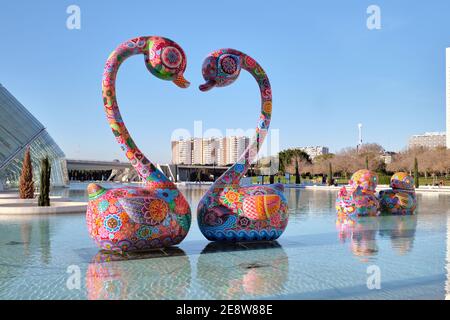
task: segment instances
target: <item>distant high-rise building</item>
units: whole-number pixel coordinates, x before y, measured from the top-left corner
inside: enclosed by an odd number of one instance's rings
[[[446,133],[444,132],[428,132],[426,133],[412,136],[409,141],[408,148],[424,147],[427,148],[445,147],[446,145]]]
[[[313,160],[315,157],[326,154],[329,154],[329,149],[328,147],[320,146],[308,146],[304,147],[301,147],[297,148],[308,154],[311,159]]]
[[[446,147],[450,149],[450,47],[446,49]]]
[[[187,140],[181,139],[182,140],[173,141],[171,142],[172,146],[172,163],[175,164],[183,164],[188,165],[192,164],[192,158],[193,160],[192,152],[192,148],[193,142],[191,139]]]
[[[214,137],[208,138],[194,138],[187,140],[182,140],[172,141],[172,164],[189,164],[212,165],[219,165],[221,166],[235,163],[244,152],[248,146],[250,141],[249,137],[239,136],[231,136],[229,137],[222,137],[218,138]]]
[[[250,141],[251,140],[247,137],[238,137],[237,142],[237,153],[236,161],[233,161],[233,163],[238,161],[239,157],[243,154],[249,145]]]
[[[250,139],[248,137],[240,136],[231,136],[226,138],[226,164],[233,164],[237,162],[239,158],[244,152],[247,147],[248,147]]]
[[[232,137],[227,137],[226,152],[226,163],[229,164],[234,163],[237,161],[238,155],[238,140],[236,136],[230,136]]]
[[[192,148],[192,164],[204,164],[203,157],[203,139],[201,138],[195,138],[193,139]]]
[[[217,150],[219,143],[218,139],[214,138],[209,138],[207,139],[203,139],[203,163],[201,163],[206,165],[217,164],[218,161],[216,160]]]
[[[227,165],[227,138],[221,137],[222,138],[218,138],[217,143],[216,157],[218,166],[222,166]]]
[[[172,158],[171,161],[172,164],[178,164],[179,162],[179,142],[178,140],[176,141],[171,141]]]

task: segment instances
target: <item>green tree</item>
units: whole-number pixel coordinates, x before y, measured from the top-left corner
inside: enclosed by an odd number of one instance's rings
[[[34,190],[33,171],[30,152],[30,150],[28,147],[25,152],[22,167],[21,175],[19,181],[19,195],[20,199],[34,199]]]
[[[41,206],[50,206],[50,199],[49,195],[50,191],[50,182],[51,168],[50,163],[48,157],[43,158],[41,161],[40,186],[40,192],[38,200],[38,205]]]
[[[419,186],[419,176],[418,161],[416,156],[414,159],[414,176],[415,188],[418,188]]]
[[[296,184],[300,184],[301,182],[301,176],[300,174],[298,161],[295,161],[295,182]]]
[[[279,172],[283,174],[288,173],[294,173],[295,177],[295,183],[300,185],[301,181],[300,173],[301,169],[301,165],[304,164],[311,163],[311,159],[307,153],[299,149],[289,149],[279,152]]]
[[[332,166],[331,162],[329,162],[328,179],[328,186],[331,186],[333,182],[333,175]]]

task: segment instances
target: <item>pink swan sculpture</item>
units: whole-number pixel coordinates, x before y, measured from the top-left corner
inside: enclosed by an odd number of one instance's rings
[[[154,36],[145,36],[132,39],[123,43],[117,47],[108,58],[104,70],[102,84],[102,90],[105,110],[108,121],[115,137],[131,163],[139,175],[145,182],[145,187],[125,187],[113,189],[108,189],[96,184],[89,184],[88,189],[89,200],[86,217],[89,234],[101,249],[122,253],[128,251],[146,250],[179,244],[185,237],[190,227],[191,219],[190,207],[183,195],[171,181],[146,158],[133,141],[122,119],[116,99],[115,81],[119,67],[129,56],[144,54],[147,69],[158,78],[172,81],[181,88],[188,88],[189,82],[182,77],[186,67],[186,58],[182,49],[177,43],[165,38]]]

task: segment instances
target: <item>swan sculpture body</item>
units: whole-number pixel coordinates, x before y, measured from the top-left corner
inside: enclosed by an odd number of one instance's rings
[[[342,187],[339,192],[336,201],[336,208],[338,216],[375,216],[379,214],[379,202],[375,194],[378,181],[377,175],[369,170],[363,169],[354,173],[351,178],[348,188]]]
[[[214,87],[223,87],[231,84],[237,79],[242,68],[251,73],[259,85],[261,96],[261,113],[255,136],[250,142],[249,146],[240,157],[236,163],[231,167],[213,184],[200,201],[198,208],[198,223],[201,231],[208,240],[215,241],[240,241],[275,240],[282,234],[288,224],[288,210],[287,201],[283,193],[283,188],[281,184],[257,186],[240,187],[240,180],[246,173],[251,163],[255,159],[267,133],[271,119],[272,107],[271,87],[267,75],[258,63],[251,57],[239,51],[232,49],[222,49],[213,52],[204,61],[202,71],[206,83],[200,86],[200,90],[206,91]]]
[[[382,214],[394,214],[407,215],[414,214],[417,204],[416,194],[415,193],[414,178],[405,172],[397,172],[391,177],[390,184],[392,189],[388,190],[383,190],[379,192],[380,206]]]
[[[121,117],[116,98],[115,82],[118,70],[123,61],[130,56],[144,54],[147,68],[155,76],[164,80],[170,80],[182,88],[189,87],[189,82],[184,79],[183,74],[186,67],[186,57],[180,46],[171,40],[160,37],[149,36],[135,38],[121,44],[109,57],[106,63],[103,75],[102,86],[104,105],[108,121],[115,137],[131,163],[139,175],[145,182],[145,187],[125,187],[113,189],[108,189],[96,184],[89,184],[88,189],[89,200],[86,218],[89,233],[101,249],[122,253],[128,251],[144,250],[174,245],[182,241],[188,232],[191,221],[191,213],[189,205],[183,195],[169,179],[148,160],[138,148],[131,137]]]

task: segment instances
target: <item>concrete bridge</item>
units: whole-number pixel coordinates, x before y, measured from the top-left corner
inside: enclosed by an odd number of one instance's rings
[[[98,180],[126,182],[135,181],[139,181],[139,178],[135,170],[129,162],[121,162],[117,160],[111,161],[81,160],[67,159],[66,161],[69,180],[82,181]]]
[[[83,181],[94,180],[117,181],[121,182],[140,181],[140,178],[132,166],[129,162],[121,162],[117,160],[111,161],[83,160],[67,159],[67,168],[70,180],[76,180]],[[213,181],[229,168],[225,166],[201,165],[183,165],[161,164],[156,164],[156,167],[160,170],[171,180],[175,182],[190,181]]]
[[[132,168],[132,165],[128,162],[121,162],[117,160],[113,161],[107,161],[85,160],[79,160],[67,159],[67,170],[88,170],[92,171],[97,170],[106,170],[119,169]]]
[[[176,176],[177,178],[176,182],[187,181],[213,181],[226,171],[230,167],[224,166],[202,165],[179,165],[175,166],[173,165],[169,165],[175,167]]]

